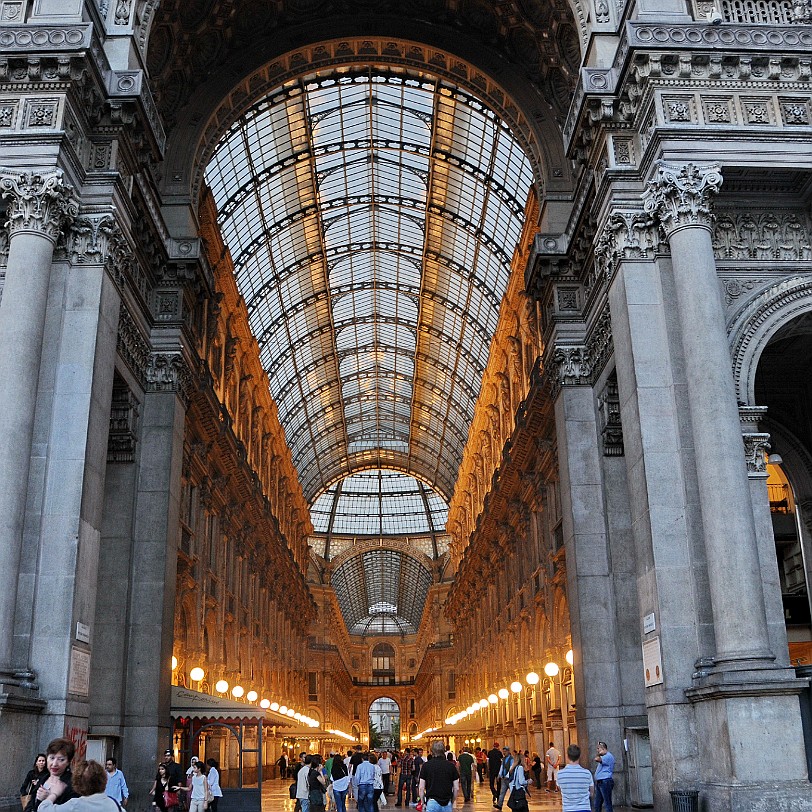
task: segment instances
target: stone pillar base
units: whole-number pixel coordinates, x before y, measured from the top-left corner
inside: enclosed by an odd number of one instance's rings
[[[43,749],[43,744],[39,740],[39,717],[46,707],[47,703],[38,697],[35,690],[21,686],[20,682],[25,681],[26,672],[21,672],[9,681],[0,681],[0,751],[4,765],[3,774],[0,780],[0,812],[20,812],[20,797],[17,791],[21,780],[18,776],[24,776],[31,767],[32,756]]]
[[[776,812],[809,809],[812,788],[809,783],[799,704],[799,692],[809,684],[807,680],[793,679],[758,683],[720,684],[688,689],[686,694],[694,709],[700,749],[699,789],[701,798],[706,799],[699,809],[710,812],[745,812],[750,809]]]
[[[739,812],[799,812],[810,808],[810,797],[812,790],[809,781],[777,782],[761,782],[735,785],[723,784],[704,784],[699,787],[700,798],[699,807],[700,812],[721,812],[728,810]]]

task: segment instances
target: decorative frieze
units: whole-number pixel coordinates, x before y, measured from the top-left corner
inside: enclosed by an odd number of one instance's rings
[[[111,407],[110,426],[108,441],[107,462],[116,464],[133,462],[135,458],[136,440],[136,427],[138,415],[138,402],[124,379],[116,375],[113,386]]]
[[[124,303],[122,301],[119,318],[117,341],[117,348],[119,355],[142,383],[146,380],[146,372],[150,357],[150,349],[147,341],[136,324]]]
[[[599,398],[600,406],[601,434],[604,456],[613,457],[624,455],[623,432],[621,420],[620,403],[617,380],[614,372],[607,382]]]
[[[646,212],[657,217],[668,235],[679,228],[690,226],[711,227],[713,222],[710,206],[711,196],[719,192],[722,182],[720,167],[716,165],[698,167],[692,163],[680,166],[675,166],[659,161],[654,180],[649,181],[644,197],[644,207]]]
[[[591,371],[593,378],[597,378],[601,373],[614,352],[610,310],[607,303],[602,310],[588,336],[586,344],[588,356],[591,360]]]
[[[768,457],[770,435],[767,433],[743,433],[743,439],[748,476],[758,478],[767,476],[766,466]]]
[[[812,237],[809,220],[805,213],[799,210],[784,210],[745,209],[718,213],[713,232],[713,245],[715,256],[719,259],[802,261],[812,259]]]
[[[59,169],[43,174],[32,172],[24,172],[8,169],[0,169],[0,197],[8,200],[7,221],[11,238],[17,233],[36,233],[56,242],[64,226],[72,221],[78,215],[79,207],[71,186],[63,182],[63,173]]]
[[[190,396],[192,388],[192,376],[188,365],[180,352],[154,352],[150,354],[146,369],[146,389],[150,392],[175,392],[185,400]]]

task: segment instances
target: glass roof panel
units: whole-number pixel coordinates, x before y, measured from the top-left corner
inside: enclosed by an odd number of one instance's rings
[[[234,260],[238,288],[243,295],[306,498],[313,501],[326,485],[371,464],[394,465],[429,481],[443,497],[450,498],[510,271],[511,254],[521,232],[526,196],[535,178],[525,154],[498,117],[466,92],[443,79],[361,67],[353,72],[324,71],[294,81],[255,104],[230,128],[207,167],[206,178],[217,203],[223,236]],[[394,518],[379,518],[376,533],[398,524]],[[324,522],[314,503],[314,522]]]

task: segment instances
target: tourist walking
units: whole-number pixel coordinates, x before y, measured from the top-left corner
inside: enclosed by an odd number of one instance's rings
[[[424,801],[424,812],[452,812],[452,807],[459,793],[460,775],[454,763],[444,758],[444,743],[438,740],[432,743],[431,750],[431,757],[422,767],[418,788],[418,798]]]
[[[21,805],[24,810],[27,807],[30,799],[35,793],[40,780],[48,777],[47,760],[45,753],[39,753],[36,758],[33,767],[28,772],[20,788]]]
[[[503,757],[499,774],[500,782],[499,794],[497,800],[493,803],[497,809],[501,810],[503,806],[505,797],[508,791],[511,774],[511,770],[515,762],[514,758],[509,747],[505,746],[502,749]]]
[[[164,812],[176,812],[179,805],[179,794],[178,789],[182,787],[182,782],[172,782],[170,779],[169,767],[164,763],[158,764],[158,773],[152,787],[151,793],[153,798],[151,805]]]
[[[335,804],[336,812],[346,812],[346,800],[350,781],[349,772],[347,766],[341,758],[339,753],[333,760],[330,772],[330,777],[332,781],[333,795]]]
[[[358,812],[376,812],[373,804],[375,773],[374,765],[369,762],[369,752],[362,753],[362,760],[355,769],[353,775],[353,783],[355,787]]]
[[[465,801],[470,801],[472,797],[472,781],[474,765],[474,758],[468,747],[465,747],[459,757],[458,764],[458,769],[460,777],[460,784]]]
[[[402,807],[402,793],[405,787],[405,801],[407,808],[413,800],[412,793],[412,775],[414,760],[410,746],[406,747],[399,764],[399,772],[395,807]]]
[[[105,761],[106,778],[107,778],[105,790],[106,795],[116,801],[123,807],[127,807],[129,792],[123,772],[117,766],[117,760],[111,756]]]
[[[532,762],[531,771],[533,775],[534,783],[537,788],[541,790],[541,779],[542,767],[539,754],[534,752]]]
[[[494,742],[493,748],[487,753],[489,783],[494,805],[496,805],[498,801],[500,789],[499,782],[499,778],[503,756],[502,752],[499,748],[498,742]]]
[[[189,808],[190,812],[203,812],[207,808],[212,797],[205,771],[205,765],[201,760],[197,760],[192,766],[191,787],[184,786],[177,788],[179,791],[189,793]]]
[[[577,745],[572,743],[567,749],[567,762],[564,768],[558,771],[557,780],[559,790],[562,796],[562,812],[591,812],[591,800],[594,795],[594,784],[591,772],[580,766],[581,748]]]
[[[381,769],[383,784],[383,791],[384,795],[388,795],[391,776],[391,761],[389,751],[384,751],[378,759],[378,763]]]
[[[211,795],[211,799],[209,803],[209,812],[217,812],[219,799],[224,796],[220,785],[219,764],[214,758],[209,758],[206,763],[208,767],[207,778]]]

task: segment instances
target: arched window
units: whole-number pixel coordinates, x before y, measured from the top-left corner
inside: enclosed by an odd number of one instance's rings
[[[395,651],[393,647],[386,643],[379,643],[373,648],[372,655],[372,683],[378,685],[390,685],[395,683]]]

